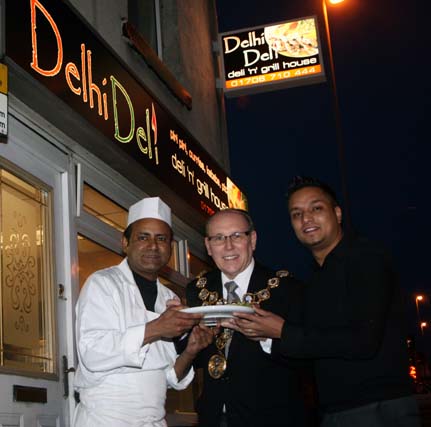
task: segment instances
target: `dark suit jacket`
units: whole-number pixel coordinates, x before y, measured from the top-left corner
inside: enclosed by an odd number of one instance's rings
[[[269,355],[262,350],[260,343],[248,339],[239,333],[234,333],[229,350],[227,369],[222,378],[214,379],[209,376],[207,367],[209,358],[218,352],[214,344],[202,351],[196,360],[196,367],[202,367],[204,374],[203,391],[197,403],[200,427],[219,426],[223,405],[226,405],[226,413],[229,427],[266,427],[285,426],[300,427],[304,425],[304,404],[300,394],[298,368],[295,364],[277,357],[277,354]],[[261,308],[271,311],[285,318],[289,316],[291,322],[300,322],[300,300],[302,292],[302,284],[291,277],[280,278],[280,285],[271,291],[271,298],[261,303]],[[266,288],[268,279],[276,276],[274,272],[256,263],[249,283],[248,292],[254,292]],[[205,275],[208,279],[206,288],[211,291],[217,291],[221,297],[222,293],[221,273],[218,269]],[[200,306],[202,302],[198,297],[199,290],[195,280],[187,286],[187,303],[191,306]],[[280,347],[276,344],[273,348]]]

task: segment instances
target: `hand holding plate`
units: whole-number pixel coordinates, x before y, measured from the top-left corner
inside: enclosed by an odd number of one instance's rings
[[[213,340],[215,334],[213,328],[206,327],[205,325],[201,324],[194,326],[188,338],[188,342],[185,351],[193,357],[195,357],[197,353],[208,346]]]
[[[269,311],[264,310],[254,305],[254,314],[235,312],[233,314],[235,318],[228,322],[230,326],[226,326],[240,332],[250,339],[259,340],[270,338],[280,338],[282,329],[284,322],[283,318]]]
[[[187,313],[183,311],[184,306],[173,302],[158,318],[147,323],[145,337],[146,342],[161,338],[171,338],[179,336],[190,330],[202,320],[202,314],[196,313]]]

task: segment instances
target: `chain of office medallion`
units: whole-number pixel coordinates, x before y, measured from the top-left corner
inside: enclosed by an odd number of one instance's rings
[[[270,290],[279,286],[280,278],[289,276],[289,272],[286,270],[280,270],[276,272],[276,276],[268,279],[266,288],[264,288],[254,293],[248,292],[244,294],[242,302],[244,304],[258,304],[270,298],[271,294]],[[221,297],[220,299],[217,291],[210,291],[206,288],[207,282],[207,277],[199,276],[195,286],[200,290],[198,296],[202,303],[202,305],[218,305],[227,304],[227,301]]]

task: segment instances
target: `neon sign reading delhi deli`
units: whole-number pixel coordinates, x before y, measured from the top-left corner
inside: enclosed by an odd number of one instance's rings
[[[149,108],[146,108],[145,113],[146,120],[145,129],[141,126],[136,127],[134,109],[129,95],[126,90],[114,76],[110,74],[109,78],[111,83],[114,124],[114,138],[121,143],[129,143],[135,135],[137,145],[140,151],[154,161],[157,166],[159,162],[157,145],[157,119],[153,102],[151,109],[151,119]],[[54,20],[50,14],[38,0],[30,0],[31,15],[32,60],[30,65],[33,70],[44,77],[54,77],[62,70],[63,62],[63,46],[60,32]],[[81,67],[70,61],[64,67],[65,79],[70,90],[76,95],[81,96],[84,103],[88,102],[91,109],[95,109],[95,97],[97,105],[97,112],[106,122],[109,118],[109,114],[107,94],[92,80],[92,51],[86,49],[85,43],[81,43]],[[44,69],[39,66],[38,53],[36,15],[36,7],[45,16],[56,38],[57,52],[55,66],[50,69]],[[130,132],[125,136],[120,135],[119,116],[117,106],[117,90],[125,97],[130,115]],[[101,86],[104,87],[109,83],[106,77],[102,79]],[[154,145],[151,139],[151,129],[154,135]]]

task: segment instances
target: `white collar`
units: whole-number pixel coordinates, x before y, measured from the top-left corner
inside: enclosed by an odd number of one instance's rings
[[[223,285],[228,282],[233,280],[238,286],[236,292],[241,299],[247,291],[250,280],[254,268],[255,262],[253,257],[251,262],[245,269],[232,279],[228,278],[222,271],[221,273],[221,277],[223,288],[223,298],[226,299],[227,297],[227,291]]]

